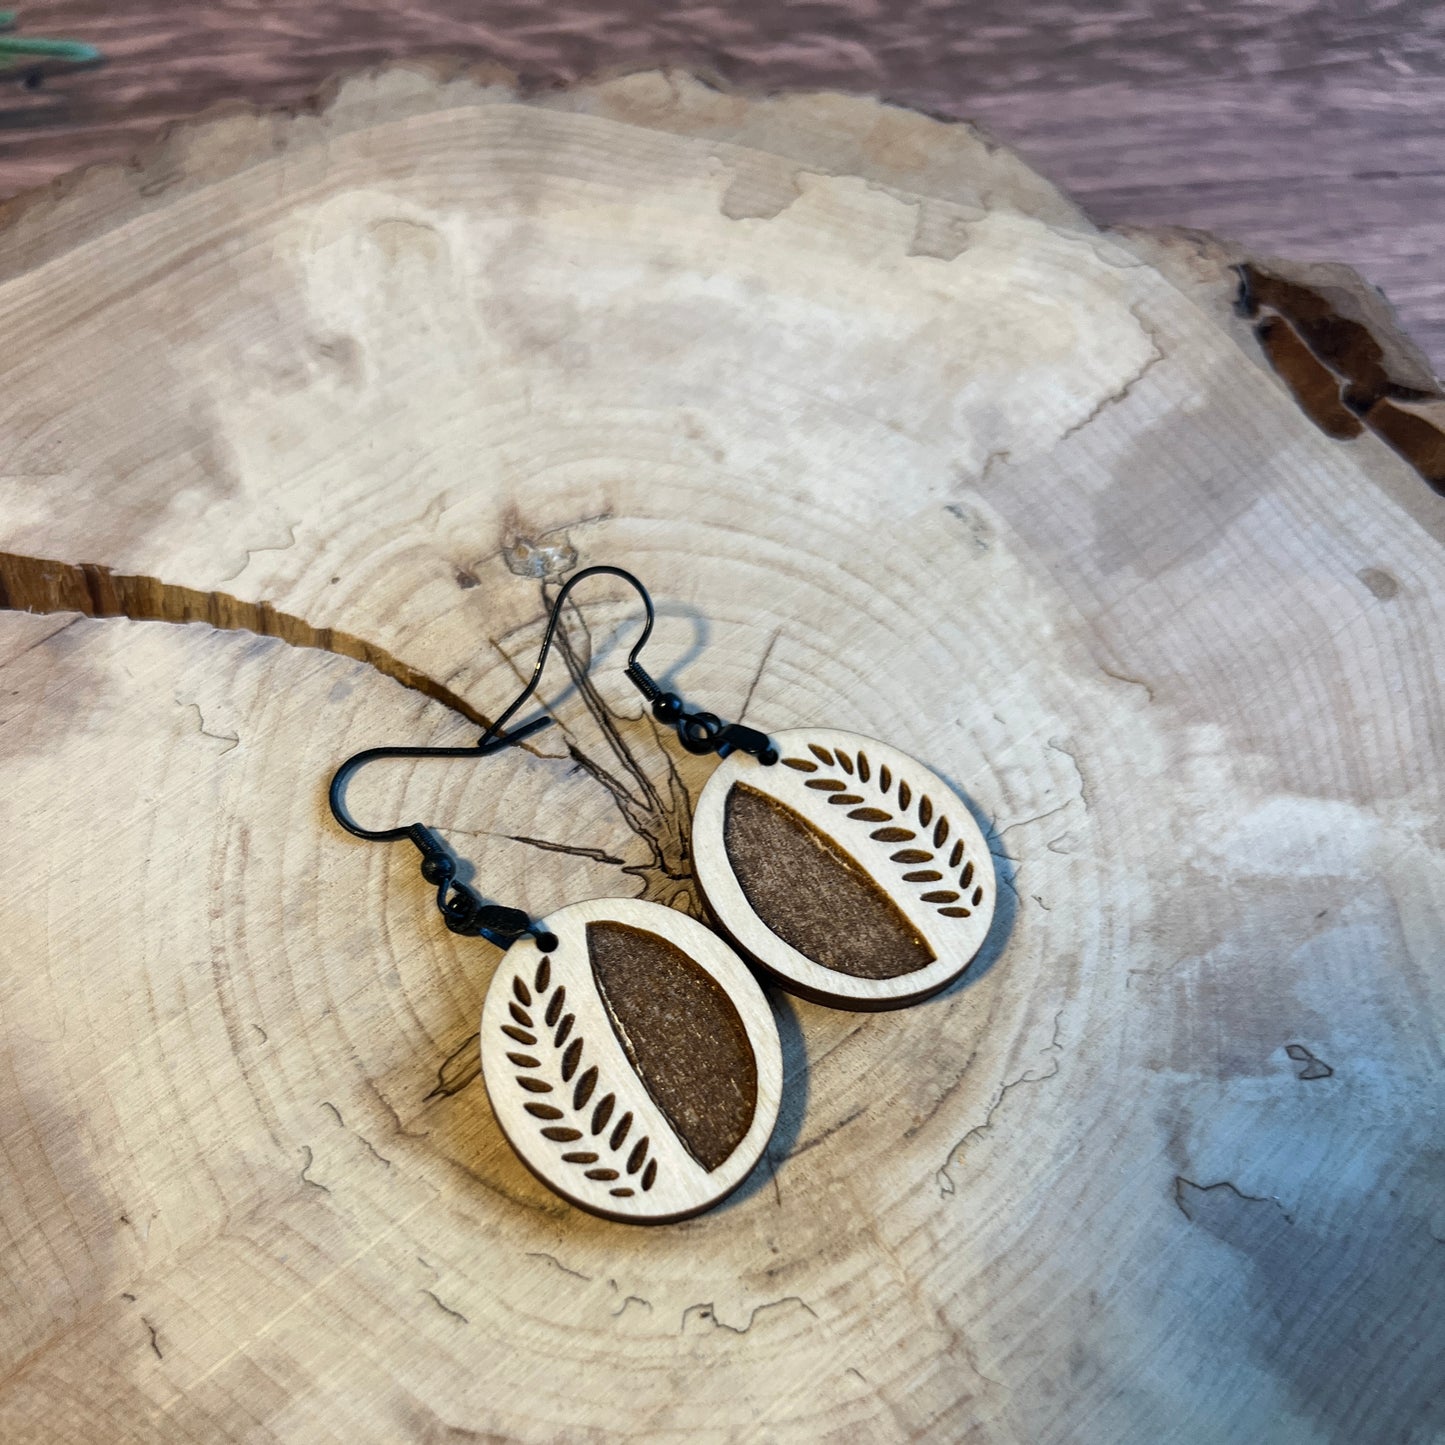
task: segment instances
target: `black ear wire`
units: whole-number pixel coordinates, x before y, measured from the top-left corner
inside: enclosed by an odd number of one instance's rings
[[[330,782],[328,801],[335,819],[351,834],[370,841],[411,840],[422,854],[421,871],[424,880],[437,887],[437,905],[450,931],[463,935],[480,936],[504,949],[523,935],[533,935],[542,951],[550,952],[558,945],[555,936],[541,928],[522,910],[486,903],[472,888],[455,880],[456,862],[438,835],[421,822],[385,829],[365,829],[354,820],[345,804],[345,788],[352,775],[367,763],[388,758],[413,757],[475,758],[498,752],[549,726],[552,720],[543,716],[504,735],[492,737],[493,729],[473,747],[446,748],[426,747],[378,747],[358,752],[340,766]]]
[[[626,675],[650,703],[655,718],[674,726],[685,749],[696,754],[746,751],[767,766],[776,763],[779,755],[765,734],[707,713],[688,711],[677,694],[663,691],[637,661],[656,620],[653,604],[645,586],[632,574],[612,565],[583,568],[568,579],[555,599],[532,676],[526,686],[474,746],[453,748],[423,747],[377,747],[358,752],[339,766],[330,783],[328,799],[333,816],[350,834],[369,841],[411,841],[422,855],[421,876],[437,888],[437,905],[449,929],[458,934],[483,937],[503,948],[525,936],[533,936],[542,952],[555,950],[558,940],[521,910],[485,902],[472,888],[456,880],[456,862],[436,832],[418,822],[385,829],[366,829],[357,823],[345,805],[345,788],[352,775],[365,764],[387,758],[418,757],[478,758],[502,751],[550,725],[553,719],[544,715],[505,733],[505,724],[536,690],[548,657],[565,600],[574,586],[592,575],[615,575],[630,584],[641,597],[647,614],[643,632],[629,654]]]
[[[682,745],[690,752],[701,755],[714,752],[725,758],[732,750],[747,752],[766,765],[775,764],[779,756],[766,734],[737,723],[728,723],[713,713],[688,711],[678,694],[664,691],[637,661],[653,630],[655,615],[652,599],[643,583],[632,573],[611,565],[595,565],[576,572],[564,583],[555,600],[532,675],[526,686],[481,739],[481,746],[500,736],[507,721],[535,691],[543,672],[565,600],[575,585],[592,576],[607,575],[618,577],[634,588],[644,604],[646,620],[641,634],[629,653],[625,674],[648,702],[656,719],[674,726]]]

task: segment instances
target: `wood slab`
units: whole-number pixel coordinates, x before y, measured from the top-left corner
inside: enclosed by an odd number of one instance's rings
[[[1385,440],[1355,402],[1435,426],[1387,320],[1359,312],[1381,357],[1365,400],[1359,351],[1285,290],[1241,299],[1240,259],[1201,237],[1118,239],[968,128],[826,93],[755,101],[656,73],[520,99],[508,82],[404,68],[349,81],[309,114],[232,114],[178,131],[134,167],[97,169],[11,207],[0,235],[3,869],[0,1437],[8,1441],[593,1440],[1426,1441],[1444,1429],[1445,1219],[1439,1125],[1445,913],[1440,542],[1445,516],[1423,449]],[[772,995],[786,1076],[778,1133],[754,1176],[714,1212],[648,1231],[583,1214],[543,1188],[513,1155],[486,1105],[475,1036],[496,950],[446,933],[409,847],[364,845],[333,825],[324,785],[347,753],[379,743],[463,744],[512,697],[535,652],[556,579],[585,561],[638,572],[660,603],[649,664],[694,704],[765,727],[831,727],[885,739],[938,773],[983,818],[1000,888],[991,934],[961,982],[919,1007],[861,1016]],[[580,600],[548,699],[561,723],[514,758],[368,770],[350,799],[359,817],[427,820],[471,863],[474,886],[539,917],[577,899],[626,893],[695,912],[689,811],[711,769],[650,724],[619,673],[637,618],[631,595],[602,582]],[[1328,376],[1273,362],[1257,327],[1275,316]],[[1329,389],[1362,426],[1341,438],[1295,401]]]

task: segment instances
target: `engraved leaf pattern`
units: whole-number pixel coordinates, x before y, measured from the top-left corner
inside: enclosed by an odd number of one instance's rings
[[[651,1190],[657,1177],[657,1159],[649,1157],[650,1141],[646,1135],[629,1139],[634,1116],[628,1111],[612,1124],[616,1095],[607,1091],[595,1104],[592,1099],[599,1086],[599,1069],[586,1063],[585,1038],[573,1034],[575,1015],[566,1011],[566,986],[559,981],[553,984],[550,960],[545,956],[538,962],[531,989],[519,973],[512,978],[511,1023],[501,1027],[512,1043],[525,1045],[534,1052],[508,1051],[507,1058],[517,1068],[516,1083],[529,1096],[522,1107],[539,1122],[540,1135],[553,1142],[577,1146],[561,1154],[562,1161],[582,1169],[587,1179],[607,1186],[611,1197],[632,1198],[638,1184],[644,1192]]]
[[[947,917],[966,918],[981,904],[985,893],[981,882],[975,882],[975,867],[961,838],[953,837],[953,824],[928,795],[920,792],[885,764],[876,767],[863,748],[854,753],[813,743],[807,745],[812,757],[785,757],[782,765],[808,775],[804,785],[826,796],[828,804],[846,809],[846,818],[869,825],[872,840],[903,845],[889,856],[900,869],[902,880],[920,889],[920,899]]]

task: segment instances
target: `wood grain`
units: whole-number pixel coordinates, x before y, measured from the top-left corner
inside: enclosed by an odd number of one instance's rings
[[[749,89],[826,88],[871,92],[916,108],[978,122],[1023,154],[1107,224],[1188,226],[1233,237],[1256,253],[1348,262],[1385,289],[1438,368],[1445,364],[1445,281],[1436,240],[1445,224],[1445,31],[1438,10],[1397,0],[1362,7],[1337,0],[1199,8],[1182,3],[1051,9],[998,4],[879,6],[848,0],[782,6],[661,5],[655,0],[611,0],[604,6],[549,5],[533,0],[377,0],[373,3],[163,6],[152,0],[57,0],[27,12],[31,26],[96,42],[111,59],[100,73],[60,79],[38,95],[0,92],[0,196],[94,160],[123,160],[160,126],[228,97],[266,105],[297,105],[333,74],[406,56],[446,54],[508,66],[536,83],[553,84],[611,68],[671,63],[697,66]]]
[[[103,172],[12,210],[0,238],[0,411],[9,443],[0,484],[8,609],[0,617],[0,872],[5,879],[0,1205],[0,1435],[7,1443],[611,1438],[1271,1442],[1427,1440],[1442,1432],[1445,1261],[1437,1103],[1442,1060],[1442,499],[1378,436],[1325,437],[1262,359],[1227,260],[1202,242],[1128,246],[970,130],[838,95],[746,101],[667,74],[533,95],[403,70],[347,85],[322,115],[232,118],[182,132],[136,170]],[[479,1086],[477,1022],[497,954],[445,931],[408,850],[359,843],[330,821],[323,789],[339,759],[374,743],[473,741],[482,718],[516,695],[563,575],[602,560],[637,571],[660,604],[648,661],[692,703],[753,724],[846,727],[923,759],[983,816],[998,878],[997,937],[954,988],[915,1008],[862,1017],[774,996],[786,1087],[774,1141],[731,1200],[690,1222],[643,1231],[581,1213],[538,1184],[509,1149]],[[633,593],[601,583],[568,615],[567,677],[545,699],[560,722],[517,759],[368,768],[348,799],[361,819],[423,818],[449,837],[480,890],[542,917],[575,899],[629,893],[696,911],[689,820],[711,768],[656,729],[619,673],[639,622]]]

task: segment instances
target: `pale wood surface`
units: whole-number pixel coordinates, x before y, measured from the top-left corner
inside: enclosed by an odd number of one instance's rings
[[[693,67],[757,92],[826,88],[861,93],[980,124],[1068,190],[1103,224],[1201,227],[1263,253],[1350,263],[1387,292],[1438,369],[1445,367],[1445,276],[1438,239],[1445,224],[1445,10],[1408,0],[1283,0],[1203,6],[1184,0],[1060,6],[993,1],[880,5],[863,0],[678,5],[670,0],[606,0],[580,5],[544,0],[308,0],[208,0],[182,7],[159,0],[48,0],[23,11],[29,27],[101,44],[109,60],[100,72],[59,78],[36,93],[0,88],[0,196],[95,159],[124,160],[160,127],[223,100],[297,106],[335,73],[412,56],[444,54],[509,66],[534,84],[556,85],[620,68]]]
[[[1332,442],[1300,413],[1230,309],[1235,279],[1206,248],[1126,251],[1008,156],[958,128],[831,97],[752,103],[658,76],[533,101],[403,72],[351,86],[323,117],[236,119],[180,135],[141,170],[97,175],[13,213],[0,241],[3,580],[10,605],[215,621],[276,634],[69,616],[0,616],[5,912],[0,1436],[8,1441],[957,1438],[996,1441],[1427,1441],[1440,1433],[1445,1292],[1438,1100],[1442,1006],[1441,500],[1374,436]],[[513,694],[545,619],[547,580],[578,561],[617,561],[644,575],[661,605],[654,655],[693,702],[733,717],[844,727],[888,740],[966,790],[987,819],[1001,886],[996,939],[959,985],[920,1007],[864,1017],[779,999],[785,1103],[765,1164],[718,1210],[647,1232],[587,1216],[551,1196],[513,1157],[485,1104],[473,1037],[495,952],[444,932],[411,856],[347,839],[326,814],[323,787],[339,759],[370,743],[463,741]],[[616,674],[636,608],[608,591],[583,598],[573,672],[593,653],[595,687],[553,688],[565,732],[504,769],[455,763],[357,782],[358,817],[423,817],[449,833],[487,891],[541,915],[574,898],[626,891],[693,908],[686,819],[709,765],[662,744]]]

